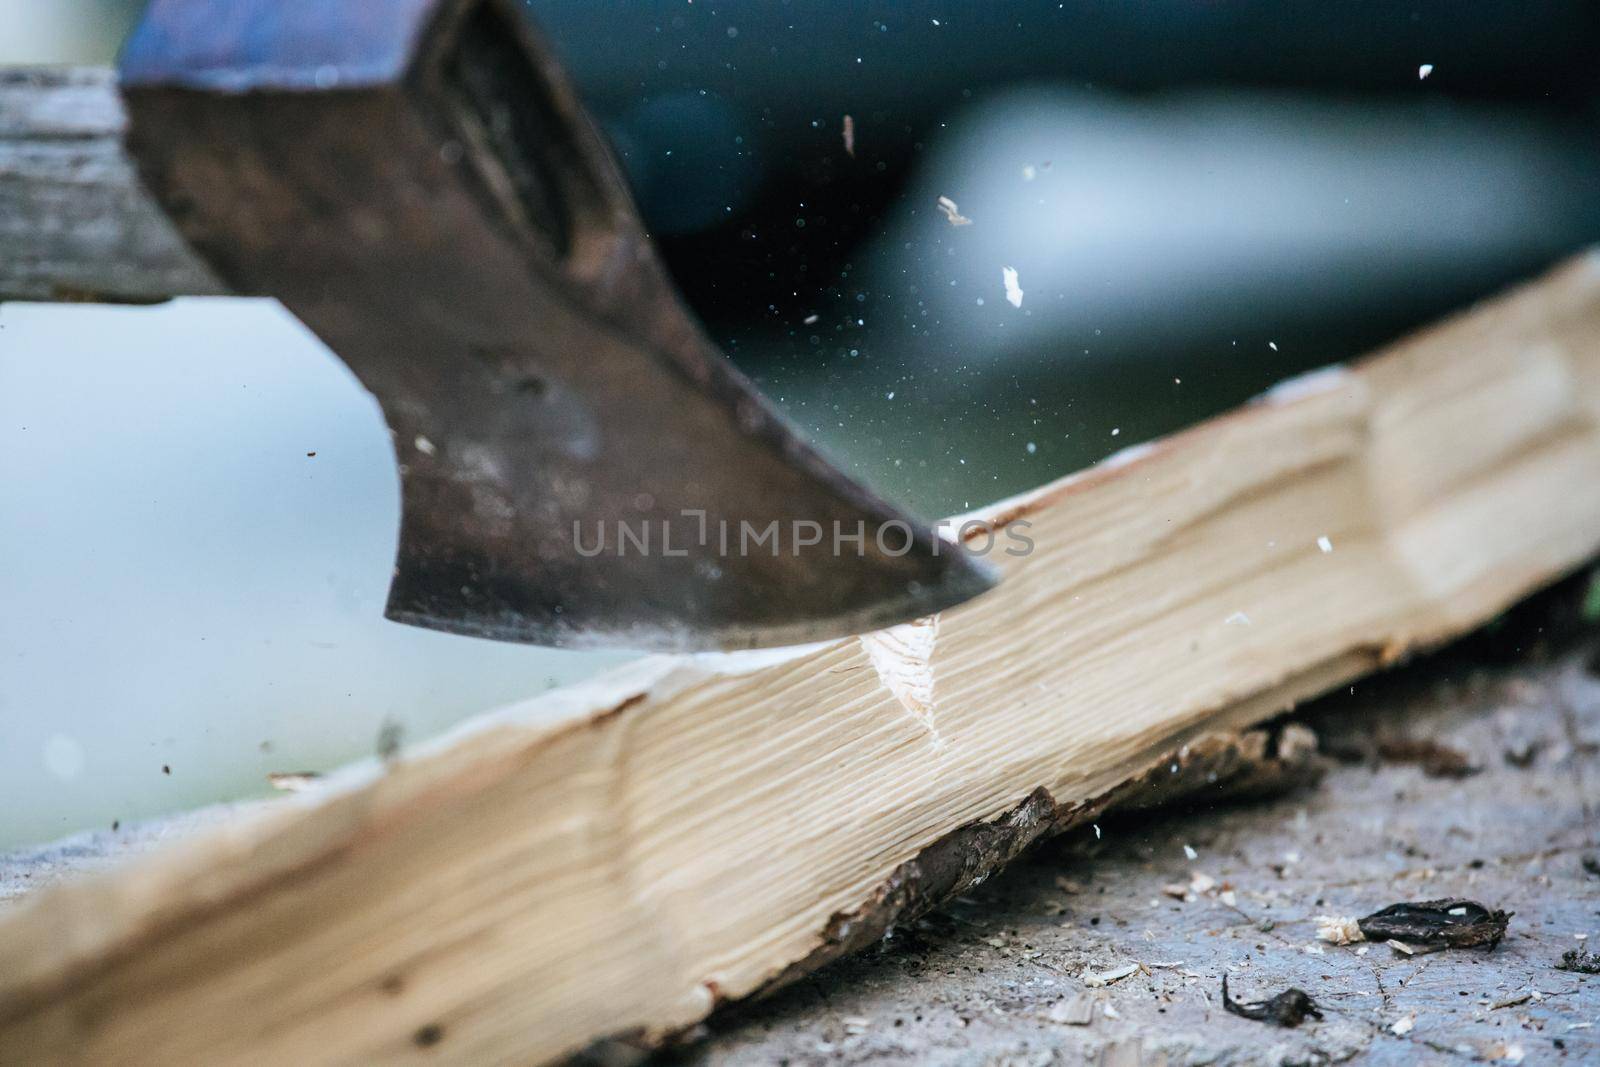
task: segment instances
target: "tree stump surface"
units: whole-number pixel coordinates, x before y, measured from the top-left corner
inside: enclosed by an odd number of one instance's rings
[[[1568,949],[1600,950],[1600,875],[1584,867],[1600,836],[1600,648],[1544,664],[1486,669],[1464,655],[1446,654],[1322,699],[1293,717],[1318,733],[1323,750],[1342,756],[1320,783],[1265,802],[1195,804],[1145,817],[1116,817],[1042,848],[956,903],[894,934],[877,949],[814,974],[771,998],[715,1016],[686,1056],[693,1065],[856,1063],[1274,1065],[1350,1062],[1363,1064],[1600,1062],[1600,979],[1555,968]],[[1393,903],[1455,896],[1514,912],[1505,941],[1492,951],[1456,949],[1408,958],[1384,944],[1337,946],[1316,940],[1317,915],[1360,917]],[[1219,998],[1224,969],[1235,1000],[1262,1000],[1293,986],[1315,997],[1325,1016],[1290,1031],[1225,1013]],[[1387,762],[1370,754],[1376,739],[1431,738],[1465,754],[1482,770],[1466,778],[1429,777],[1418,765]],[[1145,969],[1103,987],[1089,988],[1080,977],[1136,963]],[[1168,893],[1196,885],[1196,874],[1215,882],[1184,901]],[[1089,1024],[1063,1023],[1088,1011]],[[1409,1032],[1392,1029],[1414,1016]]]

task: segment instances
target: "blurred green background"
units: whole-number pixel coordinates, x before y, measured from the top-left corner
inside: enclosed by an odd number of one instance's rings
[[[46,64],[109,63],[132,26],[142,6],[137,0],[0,0],[0,63],[15,64],[31,63]]]

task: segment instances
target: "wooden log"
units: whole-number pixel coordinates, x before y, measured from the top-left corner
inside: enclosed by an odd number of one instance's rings
[[[998,591],[935,620],[817,646],[736,655],[653,657],[607,677],[478,720],[389,764],[353,768],[256,816],[105,873],[28,897],[0,921],[0,1062],[359,1062],[441,1056],[460,1061],[543,1062],[619,1034],[649,1041],[874,940],[894,924],[972,885],[1038,837],[1094,818],[1110,802],[1216,751],[1213,743],[1310,696],[1473,627],[1600,550],[1600,258],[1586,255],[1531,286],[1481,306],[1358,364],[1292,382],[1243,409],[986,511],[992,525],[1033,540],[1031,554],[992,556],[1007,577]]]
[[[0,69],[0,300],[152,302],[179,295],[214,295],[228,292],[176,233],[157,204],[145,193],[121,144],[125,120],[113,72],[99,69],[23,69]]]
[[[1551,969],[1594,923],[1595,881],[1579,860],[1597,846],[1593,790],[1573,786],[1600,781],[1600,748],[1562,745],[1561,738],[1600,736],[1600,678],[1584,671],[1584,654],[1525,662],[1512,650],[1542,644],[1532,620],[1557,621],[1561,608],[1553,603],[1502,631],[1504,656],[1445,655],[1295,711],[1345,763],[1380,737],[1434,738],[1469,754],[1483,771],[1465,779],[1428,777],[1416,766],[1362,759],[1331,770],[1322,787],[1274,801],[1220,806],[1206,802],[1155,820],[1112,820],[1044,856],[965,895],[950,913],[899,930],[889,946],[720,1019],[686,1062],[697,1065],[858,1064],[1268,1065],[1345,1063],[1367,1067],[1451,1064],[1462,1047],[1485,1060],[1525,1047],[1530,1067],[1546,1053],[1553,1064],[1600,1063],[1600,982]],[[1495,951],[1448,951],[1414,959],[1380,944],[1337,946],[1318,941],[1319,916],[1361,916],[1396,901],[1464,896],[1514,910],[1508,941]],[[1327,1009],[1324,1021],[1290,1030],[1230,1015],[1219,1006],[1220,978],[1230,971],[1233,996],[1253,1000],[1300,987]],[[1106,988],[1086,988],[1082,975],[1138,962],[1146,969]],[[1527,764],[1507,758],[1523,744],[1538,752]],[[1416,1023],[1408,1035],[1389,1029],[1403,1019]]]

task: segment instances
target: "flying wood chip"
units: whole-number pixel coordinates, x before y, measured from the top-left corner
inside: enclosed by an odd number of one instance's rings
[[[940,196],[937,201],[937,207],[945,215],[951,226],[964,226],[972,224],[972,220],[960,213],[957,203],[952,199],[946,196]]]

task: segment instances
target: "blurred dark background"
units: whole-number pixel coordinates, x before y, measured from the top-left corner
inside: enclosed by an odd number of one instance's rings
[[[532,2],[527,9],[556,45],[613,139],[683,289],[719,341],[811,432],[864,476],[931,515],[1024,489],[1242,400],[1287,375],[1353,355],[1531,273],[1600,235],[1596,6],[1577,2],[1148,2],[734,0],[715,3]],[[1002,267],[1016,267],[1026,296],[1020,309],[1004,301]],[[934,204],[944,194],[974,223],[953,229]],[[841,135],[845,114],[853,123],[854,156]]]
[[[878,0],[527,0],[526,11],[554,45],[615,145],[680,285],[713,334],[806,430],[861,475],[929,516],[1012,493],[1240,401],[1285,376],[1355,354],[1530,273],[1600,236],[1600,8],[1578,0],[1423,0],[1416,2],[1273,0]],[[138,11],[137,0],[0,0],[16,58],[108,59]],[[1017,268],[1025,302],[1011,308],[1000,283],[1004,266]],[[934,203],[948,195],[973,224],[953,229]],[[846,114],[854,125],[854,155],[841,136]]]

